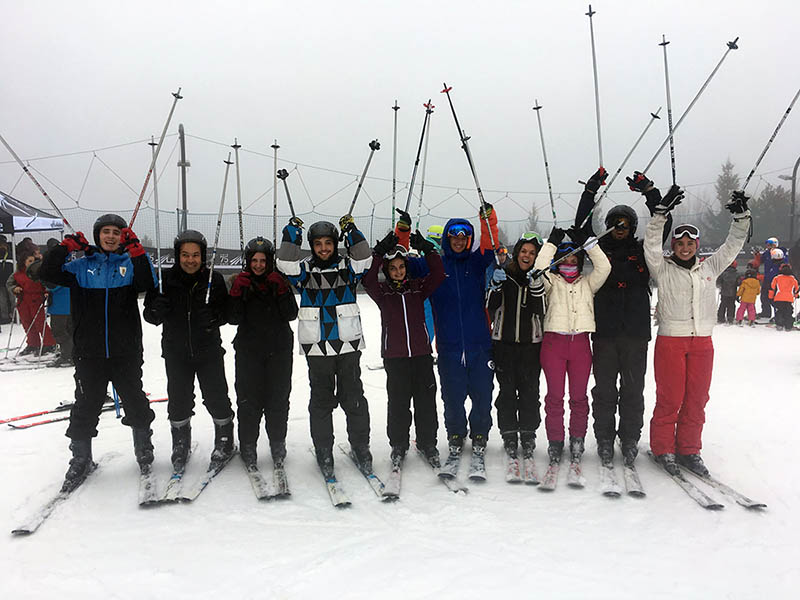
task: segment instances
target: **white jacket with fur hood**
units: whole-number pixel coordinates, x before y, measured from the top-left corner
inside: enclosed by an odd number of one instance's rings
[[[571,334],[595,331],[594,308],[594,295],[604,283],[611,271],[610,261],[597,244],[586,252],[593,263],[593,271],[586,276],[581,275],[571,284],[559,275],[549,273],[544,280],[545,289],[548,297],[547,306],[544,322],[544,331]],[[546,242],[536,258],[534,268],[544,270],[549,268],[557,249],[552,243]]]
[[[694,265],[687,269],[676,264],[669,258],[664,256],[662,237],[666,216],[654,215],[647,226],[644,243],[645,260],[652,277],[656,280],[658,292],[657,312],[659,324],[658,335],[680,337],[710,337],[717,320],[716,279],[733,261],[740,251],[746,239],[750,223],[750,211],[741,214],[735,216],[725,241],[715,253],[702,261],[696,260]]]

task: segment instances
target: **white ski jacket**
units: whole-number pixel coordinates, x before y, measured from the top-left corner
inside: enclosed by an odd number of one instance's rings
[[[654,215],[647,226],[644,242],[645,260],[652,276],[658,283],[658,300],[656,308],[659,322],[658,335],[681,337],[697,336],[702,337],[710,336],[717,319],[716,290],[716,279],[734,260],[744,244],[750,224],[750,211],[735,216],[724,244],[716,252],[701,262],[697,260],[691,268],[683,268],[664,256],[662,237],[666,216]]]

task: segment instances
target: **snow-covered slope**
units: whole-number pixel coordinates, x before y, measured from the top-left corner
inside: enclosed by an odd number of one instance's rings
[[[305,359],[295,356],[288,440],[289,500],[258,503],[239,460],[235,459],[194,504],[140,509],[137,505],[137,472],[129,430],[108,413],[103,413],[94,454],[119,453],[29,538],[13,538],[7,533],[61,482],[69,457],[64,423],[0,433],[0,559],[4,567],[0,588],[1,598],[302,598],[317,597],[366,598],[540,597],[555,598],[793,598],[797,575],[800,488],[791,456],[796,444],[796,423],[800,415],[800,333],[724,326],[715,329],[716,358],[703,454],[712,471],[732,486],[770,506],[764,513],[751,513],[715,493],[727,506],[721,513],[704,511],[642,455],[637,463],[648,497],[610,499],[599,495],[598,462],[590,432],[584,464],[585,490],[566,488],[564,468],[557,492],[545,495],[534,487],[504,483],[502,447],[493,429],[487,456],[488,483],[471,485],[468,496],[454,495],[435,479],[429,467],[413,454],[407,459],[400,502],[382,505],[349,461],[337,453],[337,473],[354,506],[336,511],[331,505],[311,452],[307,413],[308,383]],[[47,408],[72,398],[73,384],[71,370],[46,370],[0,374],[0,418]],[[379,317],[373,302],[360,298],[367,340],[361,371],[372,417],[372,446],[378,475],[388,475],[385,374],[365,367],[378,362]],[[160,353],[160,329],[145,324],[145,389],[155,397],[166,396],[166,380]],[[199,402],[193,428],[199,448],[188,469],[189,481],[201,474],[213,440],[211,419]],[[154,432],[157,474],[168,476],[170,436],[165,404],[158,404]],[[233,389],[233,326],[224,328],[229,385]],[[653,409],[654,388],[652,370],[647,376],[646,424]],[[259,447],[261,468],[269,475],[268,447],[263,432]],[[546,442],[542,426],[536,458],[543,472]],[[336,411],[336,441],[346,441],[343,415]],[[446,449],[441,427],[440,450]]]

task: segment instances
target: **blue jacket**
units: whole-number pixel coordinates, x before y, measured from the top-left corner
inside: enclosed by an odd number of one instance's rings
[[[70,292],[68,287],[62,286],[56,286],[51,288],[48,288],[50,292],[51,302],[47,310],[48,314],[53,315],[70,315]]]
[[[431,297],[435,326],[437,350],[441,352],[464,353],[470,351],[491,348],[491,337],[485,305],[485,276],[487,268],[495,260],[492,250],[473,249],[475,238],[474,229],[467,219],[456,218],[448,221],[444,228],[442,240],[443,260],[446,276],[444,281],[436,290]],[[451,250],[448,231],[453,225],[467,225],[472,231],[467,247],[463,252],[457,254]],[[412,278],[428,274],[424,259],[409,259],[409,271]]]

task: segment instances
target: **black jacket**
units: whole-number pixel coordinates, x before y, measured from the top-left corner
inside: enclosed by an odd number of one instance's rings
[[[625,336],[645,340],[651,340],[651,325],[649,272],[645,262],[642,242],[630,237],[623,240],[615,240],[609,235],[600,239],[599,245],[606,254],[611,264],[611,272],[605,283],[596,294],[594,300],[596,331],[592,338],[607,338]]]
[[[162,338],[162,355],[180,356],[195,359],[201,359],[217,354],[223,353],[219,327],[225,324],[228,296],[223,277],[217,271],[213,274],[209,305],[205,304],[208,283],[209,269],[204,266],[196,273],[192,275],[185,273],[177,263],[171,269],[162,272],[162,284],[163,294],[169,300],[170,308],[168,313],[160,319],[153,309],[153,304],[158,295],[157,289],[151,291],[146,295],[143,315],[146,321],[154,325],[163,325]]]
[[[716,284],[720,289],[722,296],[731,297],[736,297],[739,284],[740,284],[738,270],[732,265],[730,265],[717,277]]]
[[[57,245],[44,255],[40,271],[41,280],[70,288],[71,308],[75,358],[106,358],[142,354],[142,333],[137,294],[154,289],[156,283],[155,274],[147,254],[132,258],[126,253],[109,253],[98,251],[78,259],[66,262],[69,252],[64,246]]]
[[[541,343],[543,335],[543,323],[546,305],[545,296],[545,289],[541,279],[536,280],[531,286],[526,275],[515,268],[511,267],[506,269],[507,279],[498,287],[490,286],[486,304],[492,324],[492,340],[515,343]]]
[[[230,296],[228,307],[228,322],[239,326],[234,341],[235,351],[256,352],[266,355],[293,350],[293,335],[289,322],[297,318],[298,306],[292,289],[286,283],[287,289],[284,293],[276,294],[275,286],[266,280],[265,274],[259,277],[251,274],[251,286],[239,297]]]

